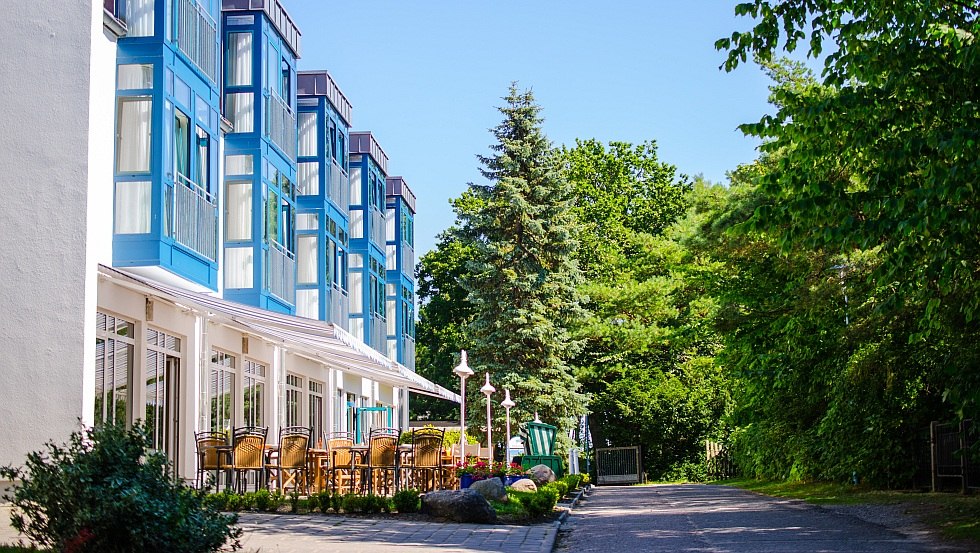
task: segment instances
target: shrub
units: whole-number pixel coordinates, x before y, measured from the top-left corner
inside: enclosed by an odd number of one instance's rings
[[[331,495],[329,491],[323,491],[311,494],[310,494],[308,502],[310,512],[318,510],[323,513],[325,513],[331,508]]]
[[[392,499],[395,510],[400,513],[415,513],[419,511],[420,507],[420,493],[416,490],[410,489],[406,489],[395,493]]]
[[[272,501],[271,494],[268,490],[260,490],[252,494],[252,507],[260,511],[268,511]]]
[[[352,493],[343,496],[342,502],[342,508],[345,513],[355,513],[363,511],[363,497]]]
[[[231,539],[232,550],[240,549],[241,530],[233,526],[238,517],[220,514],[204,496],[173,476],[164,453],[150,449],[151,442],[144,426],[138,426],[130,430],[116,424],[72,433],[67,444],[46,443],[46,450],[27,454],[26,468],[2,467],[0,477],[21,482],[10,498],[14,508],[11,517],[12,526],[37,545],[59,551],[116,553],[139,551],[143,553],[168,552],[215,552]]]
[[[552,512],[559,498],[558,491],[549,484],[534,492],[526,508],[532,517],[540,516]]]
[[[339,513],[343,507],[344,495],[338,492],[331,495],[330,500],[330,504],[333,509],[335,513]]]
[[[232,492],[225,492],[225,511],[241,511],[245,506],[245,501],[243,496]]]
[[[270,512],[274,512],[278,511],[281,506],[285,504],[286,498],[284,494],[278,490],[275,490],[270,493],[270,497],[269,502],[267,509],[262,509]]]

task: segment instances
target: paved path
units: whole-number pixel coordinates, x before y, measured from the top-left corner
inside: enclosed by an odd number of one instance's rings
[[[651,552],[712,553],[906,553],[960,552],[964,550],[934,542],[921,535],[908,535],[846,515],[797,501],[774,499],[727,487],[700,485],[667,485],[632,487],[601,487],[595,489],[577,505],[562,528],[556,552],[586,552],[621,553],[637,551]]]
[[[552,523],[526,526],[461,524],[448,522],[408,521],[393,519],[352,518],[320,515],[282,515],[241,513],[239,523],[244,531],[242,542],[245,553],[295,553],[328,552],[349,553],[412,552],[435,551],[443,553],[470,553],[494,551],[512,553],[551,553],[557,534],[557,526]],[[15,543],[19,537],[9,525],[9,506],[0,506],[0,544]]]

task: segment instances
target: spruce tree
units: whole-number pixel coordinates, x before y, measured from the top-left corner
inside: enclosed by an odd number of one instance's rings
[[[474,430],[484,418],[485,400],[478,390],[488,371],[498,392],[493,396],[494,432],[503,431],[504,413],[499,405],[506,387],[517,405],[511,412],[512,423],[530,421],[537,412],[542,421],[559,426],[561,437],[576,423],[576,417],[586,412],[586,402],[568,362],[579,346],[569,335],[569,326],[584,315],[577,290],[582,277],[575,260],[577,223],[570,205],[572,186],[562,178],[556,156],[541,128],[540,108],[535,102],[531,91],[520,91],[512,84],[504,106],[498,108],[505,118],[492,132],[497,142],[491,146],[492,155],[478,157],[488,184],[470,184],[468,190],[453,202],[462,234],[473,244],[463,282],[474,310],[468,333],[474,343],[468,360],[477,373],[469,383],[469,411]]]

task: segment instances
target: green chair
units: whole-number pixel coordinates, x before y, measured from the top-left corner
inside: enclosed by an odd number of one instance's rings
[[[557,435],[557,427],[537,421],[533,421],[520,425],[520,434],[525,444],[525,454],[522,458],[521,465],[525,470],[540,464],[548,466],[554,471],[557,477],[563,476],[564,466],[561,457],[554,455],[554,451]]]

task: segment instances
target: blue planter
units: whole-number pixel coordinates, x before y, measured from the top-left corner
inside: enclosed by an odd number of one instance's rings
[[[469,474],[460,475],[460,489],[464,489],[470,487],[474,481],[473,475]]]
[[[504,477],[504,482],[505,486],[511,486],[519,480],[525,477],[522,475],[508,475]]]

